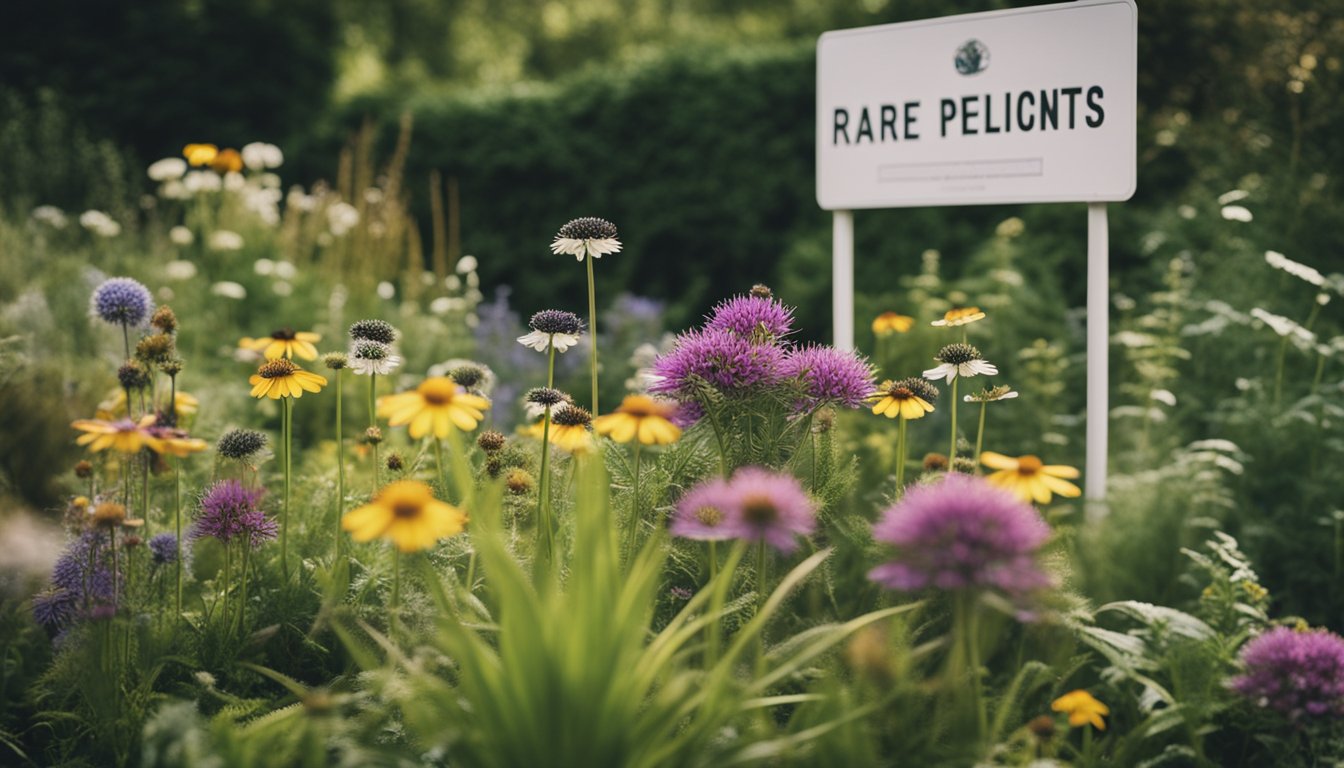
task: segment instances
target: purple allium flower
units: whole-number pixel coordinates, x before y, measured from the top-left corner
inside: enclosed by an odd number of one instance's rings
[[[190,533],[192,539],[213,537],[227,543],[238,537],[247,536],[251,546],[255,548],[265,541],[277,538],[278,524],[266,516],[258,505],[264,491],[257,489],[248,489],[236,480],[224,480],[213,485],[207,490],[200,503],[200,512]]]
[[[33,617],[48,630],[55,631],[68,627],[86,607],[91,607],[114,602],[114,583],[106,537],[92,532],[87,532],[72,541],[53,566],[51,588],[33,598]]]
[[[649,392],[655,394],[669,394],[685,399],[693,399],[696,393],[692,377],[699,377],[723,393],[730,394],[773,384],[779,381],[784,352],[774,344],[755,344],[726,330],[703,330],[685,333],[679,337],[673,350],[655,359],[651,370]]]
[[[1247,672],[1229,681],[1229,686],[1259,706],[1277,711],[1293,722],[1320,717],[1339,717],[1344,714],[1344,638],[1323,629],[1301,632],[1285,627],[1277,627],[1248,642],[1241,651],[1240,658]]]
[[[669,527],[670,533],[679,537],[702,541],[723,540],[735,537],[737,532],[731,518],[736,510],[736,497],[726,481],[721,478],[713,478],[694,487],[682,497],[678,503]]]
[[[131,278],[125,277],[116,277],[106,280],[97,287],[91,296],[90,311],[109,324],[136,326],[141,325],[154,309],[154,305],[151,293],[143,284]]]
[[[854,352],[841,350],[828,346],[811,345],[789,352],[780,371],[785,378],[799,378],[804,385],[805,397],[800,410],[811,410],[826,404],[842,405],[849,408],[859,408],[875,390],[874,371],[865,358]]]
[[[154,565],[172,564],[176,561],[178,553],[177,549],[178,545],[176,534],[169,532],[162,532],[151,537],[148,543],[148,547],[151,553],[151,560]]]
[[[738,539],[764,541],[781,552],[788,553],[794,551],[798,546],[796,537],[810,535],[816,528],[816,508],[797,479],[791,475],[777,473],[758,467],[745,467],[736,472],[729,483],[736,505],[734,516]]]
[[[1032,506],[974,476],[951,474],[935,484],[912,487],[898,503],[887,509],[873,531],[875,539],[897,548],[897,559],[870,570],[869,578],[893,590],[914,591],[929,587],[946,590],[973,589],[994,589],[1016,597],[1050,585],[1051,579],[1039,568],[1034,555],[1050,535],[1050,529]]]
[[[792,332],[793,310],[772,298],[761,296],[738,296],[722,301],[713,308],[707,318],[705,329],[728,331],[742,338],[762,342],[772,342]]]
[[[77,597],[69,590],[61,587],[53,587],[34,596],[32,600],[33,615],[38,624],[48,630],[55,631],[69,624],[75,617],[78,605]]]

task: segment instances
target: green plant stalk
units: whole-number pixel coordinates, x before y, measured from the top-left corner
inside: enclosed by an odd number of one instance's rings
[[[898,496],[903,495],[904,487],[904,478],[907,460],[907,418],[900,415],[898,427],[896,482],[896,488]]]
[[[225,542],[224,548],[225,558],[224,573],[222,581],[222,607],[220,619],[221,625],[226,632],[231,628],[229,604],[229,595],[232,584],[232,559],[233,547],[232,542]]]
[[[288,557],[288,538],[291,474],[292,434],[292,398],[286,396],[283,400],[282,413],[282,441],[284,445],[283,489],[281,531],[282,563],[282,572],[287,581],[289,576]]]
[[[588,253],[586,259],[588,283],[589,325],[589,330],[591,345],[591,379],[592,415],[595,419],[599,414],[598,397],[599,393],[598,378],[598,360],[596,314],[595,303],[595,284],[592,253]]]
[[[722,428],[719,422],[718,414],[714,408],[706,407],[705,410],[709,417],[710,423],[714,433],[719,450],[720,468],[721,477],[728,478],[729,472],[728,461]]]
[[[636,436],[634,443],[634,466],[630,512],[627,533],[627,551],[630,563],[634,560],[637,549],[637,531],[641,521],[640,510],[640,497],[639,493],[641,462],[641,444]]]
[[[241,540],[241,581],[238,608],[238,632],[240,636],[246,631],[245,618],[248,590],[248,569],[250,557],[251,543],[250,535]]]
[[[129,327],[126,322],[121,323],[123,329],[124,351],[124,359],[128,361],[131,359],[131,355],[129,345]],[[127,412],[128,418],[130,417],[131,399],[130,401],[129,390],[127,393]]]
[[[336,437],[338,477],[338,484],[336,504],[335,526],[334,530],[336,559],[341,557],[344,547],[341,525],[344,512],[345,490],[344,454],[343,447],[342,377],[342,369],[334,370],[336,401],[335,428]]]
[[[957,656],[961,656],[970,677],[970,691],[972,707],[976,715],[976,728],[975,739],[978,743],[987,730],[987,718],[984,704],[981,680],[978,637],[978,612],[974,603],[974,594],[962,592],[954,597],[954,647],[959,649]]]
[[[759,616],[762,611],[766,597],[766,543],[763,537],[757,544],[756,560],[757,580],[757,595],[755,616]],[[764,671],[764,626],[756,635],[754,667],[755,674],[758,678]]]
[[[176,610],[177,618],[181,621],[183,592],[182,585],[182,522],[180,492],[180,467],[182,459],[178,457],[174,462],[174,510],[176,541],[175,576]]]
[[[368,398],[368,405],[370,429],[377,429],[375,390],[376,392],[376,373],[371,372],[369,377]],[[376,495],[379,488],[379,475],[378,442],[373,442],[371,446],[372,464],[372,494]]]
[[[979,460],[982,450],[985,427],[987,405],[987,401],[982,401],[979,419],[975,449],[972,459],[976,462],[976,474],[981,474]]]
[[[148,452],[142,451],[141,460],[143,468],[142,479],[141,518],[143,521],[143,531],[142,535],[146,541],[150,538],[149,505],[149,487],[151,456]]]
[[[448,489],[447,480],[444,471],[442,448],[442,441],[436,435],[434,439],[434,447],[438,477],[442,491],[446,498]]]
[[[401,550],[394,546],[393,551],[393,582],[391,599],[389,607],[389,625],[393,634],[397,634],[398,628],[400,597],[401,565]]]
[[[958,381],[959,377],[953,377],[951,384],[951,399],[950,403],[951,407],[951,433],[950,446],[947,458],[948,463],[947,472],[949,474],[955,472],[956,447],[957,441],[957,399]]]
[[[709,540],[710,578],[707,584],[712,590],[709,613],[708,632],[705,669],[713,668],[719,661],[722,631],[722,617],[718,614],[722,612],[731,576],[725,577],[721,582],[718,578],[718,560],[716,548],[717,541]],[[735,570],[745,552],[746,543],[739,541],[730,552],[725,567],[729,571]]]
[[[548,567],[553,554],[553,534],[551,517],[549,456],[550,452],[549,436],[551,417],[551,409],[548,405],[544,410],[539,494],[537,558],[538,572],[539,575],[544,567]]]

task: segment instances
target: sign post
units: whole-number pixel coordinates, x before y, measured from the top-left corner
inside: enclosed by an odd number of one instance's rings
[[[817,56],[817,200],[821,208],[833,211],[834,340],[837,347],[853,348],[853,209],[1053,202],[1088,203],[1086,497],[1101,501],[1106,488],[1108,393],[1108,244],[1106,203],[1130,199],[1136,186],[1137,10],[1134,0],[1080,0],[1073,2],[829,32],[819,38]]]

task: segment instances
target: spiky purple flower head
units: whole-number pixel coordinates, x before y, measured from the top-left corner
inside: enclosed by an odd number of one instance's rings
[[[151,553],[151,560],[154,565],[172,564],[177,560],[178,550],[178,543],[176,535],[171,532],[162,532],[151,537],[147,545]]]
[[[1285,627],[1277,627],[1256,637],[1243,647],[1240,658],[1246,669],[1246,673],[1228,681],[1231,689],[1250,699],[1257,706],[1274,710],[1293,722],[1326,717],[1338,718],[1344,714],[1344,638],[1323,629],[1301,632]]]
[[[780,371],[785,378],[798,378],[803,383],[805,400],[800,410],[813,410],[823,405],[833,404],[851,408],[860,408],[875,389],[874,370],[864,357],[855,352],[840,350],[830,346],[811,345],[790,351]]]
[[[90,607],[111,603],[115,600],[113,575],[106,537],[94,532],[87,532],[71,541],[53,567],[50,589],[33,597],[34,618],[47,629],[53,631],[64,629],[77,618],[86,605]]]
[[[45,629],[55,632],[70,624],[76,618],[79,603],[77,598],[70,590],[60,587],[53,587],[39,593],[32,598],[32,610],[35,621]]]
[[[200,503],[200,511],[189,536],[193,539],[212,537],[226,543],[245,535],[253,548],[257,547],[265,541],[275,539],[278,532],[277,523],[266,516],[260,508],[259,503],[264,491],[245,487],[240,482],[231,479],[216,483],[207,490]]]
[[[151,293],[143,284],[129,277],[115,277],[104,281],[93,292],[90,302],[90,311],[107,323],[126,326],[139,326],[146,320],[154,309],[154,304]]]
[[[701,483],[686,493],[678,503],[669,527],[671,535],[696,540],[706,541],[731,539],[737,534],[730,522],[736,506],[735,494],[724,479],[716,477]]]
[[[735,296],[722,301],[713,308],[707,318],[705,329],[728,331],[742,338],[767,343],[780,339],[792,331],[793,310],[771,297],[756,295]]]
[[[745,467],[737,471],[730,480],[715,478],[702,483],[688,492],[678,504],[670,530],[674,535],[701,540],[742,539],[748,541],[763,541],[781,552],[790,553],[798,547],[797,537],[811,534],[816,528],[816,507],[795,477],[758,467]]]
[[[1052,583],[1036,562],[1036,553],[1050,535],[1050,529],[1033,507],[979,478],[954,473],[933,484],[914,487],[897,503],[886,510],[873,531],[875,539],[896,548],[896,559],[870,570],[869,578],[893,590],[915,591],[929,587],[945,590],[982,589],[996,590],[1017,597],[1048,586]]]
[[[707,329],[688,332],[680,336],[672,350],[656,359],[651,367],[649,393],[671,395],[684,399],[694,399],[696,392],[695,377],[703,380],[723,394],[737,394],[779,382],[785,353],[774,344],[755,344],[729,331]]]
[[[695,401],[683,401],[678,403],[676,408],[670,420],[675,425],[684,430],[689,428],[705,416],[704,407]]]

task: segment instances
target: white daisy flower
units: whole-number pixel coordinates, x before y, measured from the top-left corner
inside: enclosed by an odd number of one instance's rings
[[[152,180],[162,182],[181,179],[187,171],[188,166],[184,159],[177,157],[167,157],[152,163],[147,170],[148,177]]]
[[[614,224],[604,219],[593,217],[583,217],[569,222],[560,228],[551,246],[552,253],[574,255],[578,261],[583,261],[585,255],[597,258],[607,254],[619,252],[622,246],[617,237],[617,230]]]
[[[362,375],[376,374],[381,375],[387,375],[400,366],[403,359],[392,353],[391,346],[380,342],[368,339],[360,339],[352,342],[348,355],[348,366],[355,374]]]
[[[208,239],[208,245],[211,250],[218,251],[236,251],[242,249],[244,245],[244,239],[238,233],[228,230],[218,230],[211,233]]]
[[[986,388],[983,392],[965,395],[963,401],[969,403],[975,402],[984,403],[1018,398],[1020,393],[1011,389],[1011,387],[1004,385],[991,388]]]
[[[959,376],[967,378],[979,375],[997,375],[998,371],[996,367],[980,358],[980,352],[969,344],[959,343],[945,346],[935,358],[941,365],[923,372],[924,379],[937,380],[942,379],[950,383]]]
[[[583,321],[573,313],[560,310],[543,310],[533,315],[529,322],[531,332],[518,338],[519,343],[540,352],[545,352],[552,347],[558,352],[563,352],[578,343],[583,327]]]
[[[182,225],[178,225],[171,228],[169,232],[169,238],[172,243],[176,245],[185,247],[191,245],[194,240],[194,236],[192,232],[188,227]]]
[[[546,352],[550,346],[554,346],[555,350],[562,353],[578,343],[580,337],[576,334],[555,333],[549,334],[534,330],[523,336],[518,337],[518,342],[539,352]]]

